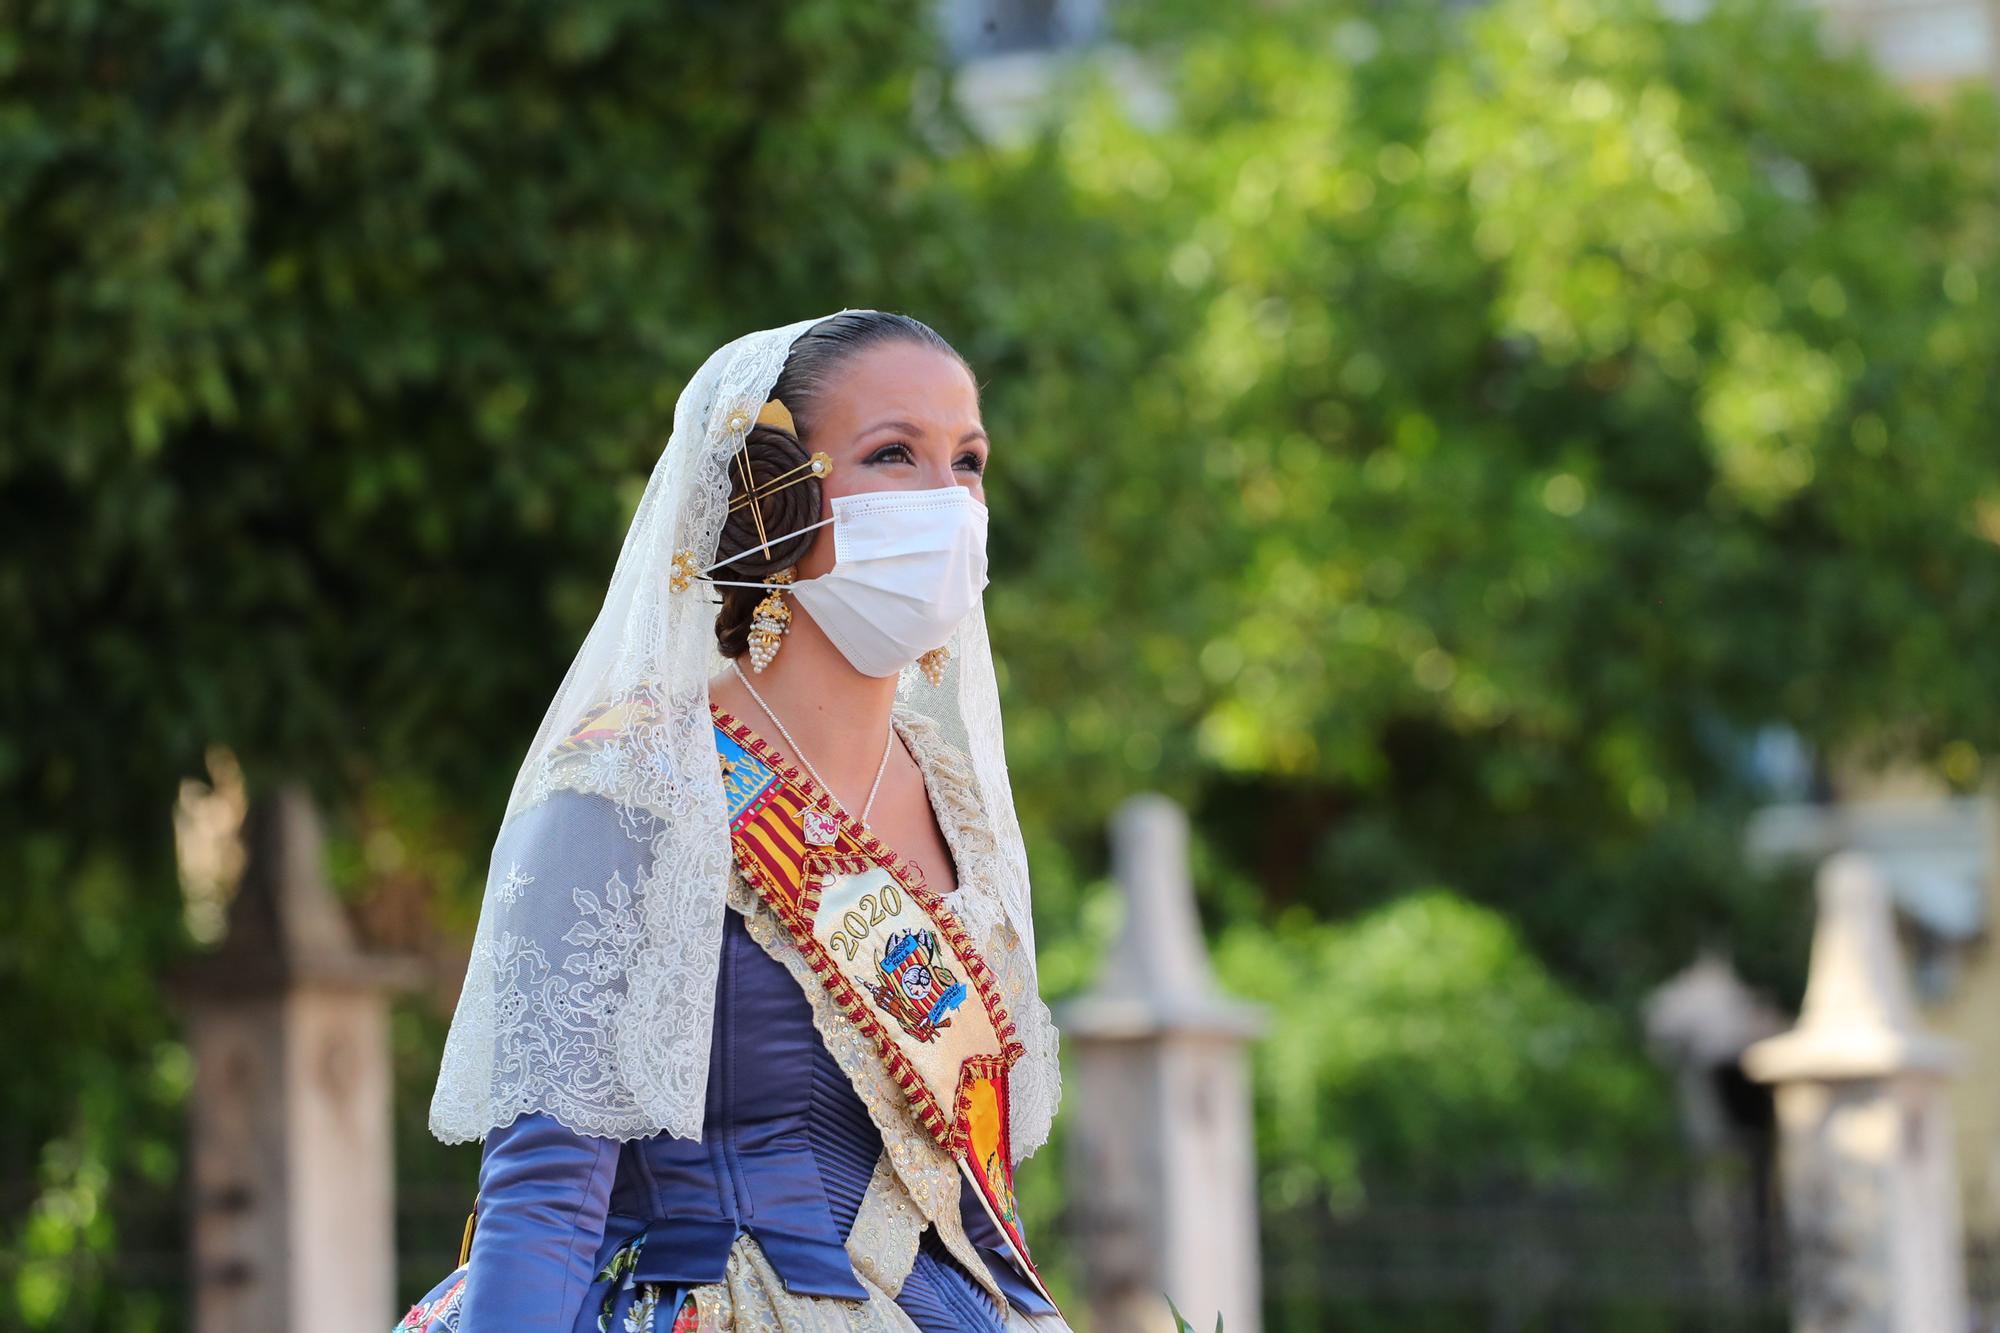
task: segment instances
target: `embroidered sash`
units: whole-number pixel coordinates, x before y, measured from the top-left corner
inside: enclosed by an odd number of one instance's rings
[[[748,882],[779,919],[845,1018],[867,1034],[920,1124],[953,1157],[1014,1252],[1022,1273],[1047,1297],[1018,1228],[1008,1130],[1007,1073],[1024,1052],[991,973],[941,896],[926,889],[919,867],[900,858],[852,821],[790,760],[712,704],[734,855]]]

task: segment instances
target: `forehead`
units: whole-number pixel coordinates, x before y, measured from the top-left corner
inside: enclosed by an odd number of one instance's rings
[[[847,359],[828,383],[821,407],[822,418],[856,428],[886,417],[905,417],[919,424],[928,418],[952,424],[978,421],[978,391],[970,373],[954,356],[924,345],[898,340],[869,347]]]

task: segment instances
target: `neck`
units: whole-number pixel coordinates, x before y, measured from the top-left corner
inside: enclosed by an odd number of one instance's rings
[[[753,671],[746,656],[738,662],[759,695],[844,806],[852,799],[856,810],[878,768],[896,694],[897,677],[876,678],[859,674],[800,606],[793,604],[793,619],[775,658],[763,673]],[[710,684],[718,704],[783,749],[786,739],[731,671]]]

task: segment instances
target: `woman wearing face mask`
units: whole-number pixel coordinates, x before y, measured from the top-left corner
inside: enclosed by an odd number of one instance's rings
[[[987,440],[973,374],[951,346],[920,321],[873,310],[849,311],[743,336],[713,353],[689,383],[622,549],[604,604],[522,764],[495,844],[478,930],[432,1104],[431,1129],[445,1141],[485,1140],[466,1257],[397,1327],[421,1330],[1063,1330],[1013,1208],[1013,1166],[1046,1139],[1058,1094],[1055,1032],[1037,992],[1025,857],[1007,780],[984,612]]]

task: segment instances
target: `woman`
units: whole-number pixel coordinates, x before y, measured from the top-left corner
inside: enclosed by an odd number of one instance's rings
[[[431,1129],[445,1141],[485,1140],[469,1259],[412,1309],[401,1330],[1063,1330],[1013,1215],[1012,1167],[1046,1139],[1058,1092],[1055,1033],[1036,987],[1025,858],[1009,792],[984,612],[987,455],[975,380],[961,357],[929,327],[899,314],[849,310],[745,336],[716,351],[689,383],[624,543],[603,607],[524,760],[494,849],[478,931],[432,1104]]]

